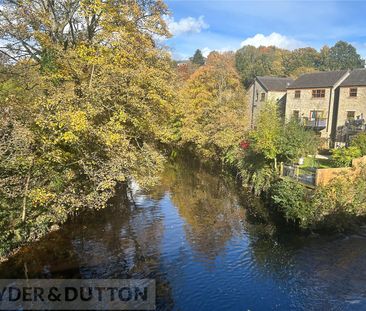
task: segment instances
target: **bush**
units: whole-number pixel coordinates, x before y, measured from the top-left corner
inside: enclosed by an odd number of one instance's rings
[[[313,221],[314,217],[314,211],[312,210],[310,202],[308,202],[308,198],[309,194],[305,187],[295,181],[288,179],[284,179],[279,181],[274,185],[272,189],[271,196],[272,201],[279,210],[285,217],[288,221],[292,221],[297,223],[300,227],[305,228],[309,227]]]
[[[314,221],[318,226],[339,230],[340,231],[348,228],[356,224],[360,223],[360,217],[366,216],[366,170],[363,168],[363,172],[355,178],[351,176],[347,178],[338,178],[334,180],[329,184],[327,186],[318,188],[312,201],[312,209],[317,212]]]
[[[319,187],[313,192],[308,190],[297,182],[287,179],[279,181],[273,186],[271,196],[272,201],[275,205],[284,215],[287,220],[294,222],[304,229],[328,229],[340,231],[351,228],[353,226],[361,224],[366,214],[366,168],[364,168],[362,173],[356,177],[352,176],[334,179],[328,186]]]
[[[351,142],[351,147],[356,147],[360,149],[361,151],[361,155],[364,156],[366,155],[366,133],[359,133]]]
[[[280,151],[279,158],[281,161],[288,162],[292,163],[296,161],[301,157],[312,155],[316,154],[318,149],[320,145],[320,140],[318,136],[312,131],[307,130],[296,120],[292,120],[284,125],[280,140]]]
[[[348,147],[350,148],[342,147],[344,148],[334,149],[332,152],[333,165],[337,167],[348,167],[352,165],[352,160],[354,159],[362,156],[362,154],[361,150],[357,147]]]

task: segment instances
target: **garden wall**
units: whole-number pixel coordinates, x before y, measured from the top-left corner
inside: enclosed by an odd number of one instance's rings
[[[361,173],[361,168],[366,165],[366,156],[363,156],[365,157],[354,159],[352,162],[352,167],[346,168],[335,168],[321,169],[317,169],[315,182],[316,186],[322,186],[326,185],[336,178],[343,178],[341,177],[347,178],[356,176]]]

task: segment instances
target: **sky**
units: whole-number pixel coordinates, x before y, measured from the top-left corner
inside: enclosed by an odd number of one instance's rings
[[[221,0],[165,0],[172,14],[166,18],[170,31],[174,36],[166,42],[176,60],[187,59],[193,55],[196,49],[201,49],[206,57],[211,50],[221,51],[236,50],[244,45],[265,46],[273,45],[281,48],[292,49],[309,46],[319,49],[325,45],[331,46],[340,40],[346,41],[354,45],[362,57],[366,59],[366,0],[350,1],[345,0],[341,1],[322,0],[318,1],[290,1],[268,0],[264,1],[232,0],[225,1]]]

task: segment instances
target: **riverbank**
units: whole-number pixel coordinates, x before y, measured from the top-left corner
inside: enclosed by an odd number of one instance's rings
[[[315,305],[321,309],[361,310],[366,307],[362,289],[366,286],[366,277],[360,271],[366,270],[366,231],[351,235],[337,234],[325,234],[321,236],[307,236],[288,230],[287,225],[279,226],[260,217],[260,209],[267,210],[254,196],[247,194],[227,175],[204,169],[202,165],[185,165],[177,163],[167,166],[160,177],[161,182],[149,190],[133,187],[134,202],[127,204],[117,198],[116,203],[102,210],[85,213],[69,221],[57,231],[24,249],[0,266],[0,277],[4,279],[21,278],[46,278],[51,279],[84,278],[95,279],[151,278],[157,281],[157,311],[194,310],[198,307],[205,311],[237,310],[239,306],[246,310],[268,310],[275,309],[300,311],[312,309]]]

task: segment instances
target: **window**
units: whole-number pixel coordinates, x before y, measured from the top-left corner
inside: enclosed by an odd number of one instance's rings
[[[350,88],[349,96],[352,97],[357,97],[357,93],[358,89],[356,88]]]
[[[355,120],[355,111],[347,111],[347,120],[350,121]]]
[[[266,94],[265,93],[261,93],[261,101],[260,99],[261,102],[265,101],[265,98]]]
[[[310,120],[318,120],[323,118],[323,111],[313,110],[315,111],[310,111]]]
[[[259,98],[259,94],[257,90],[256,95],[256,100],[257,102]]]
[[[301,91],[300,90],[296,90],[295,93],[295,98],[297,98],[297,99],[301,97]]]
[[[298,110],[294,110],[293,113],[293,117],[295,120],[299,120],[300,118],[300,111]]]
[[[318,90],[313,90],[312,93],[312,97],[315,98],[324,98],[325,96],[325,89],[316,89]]]

